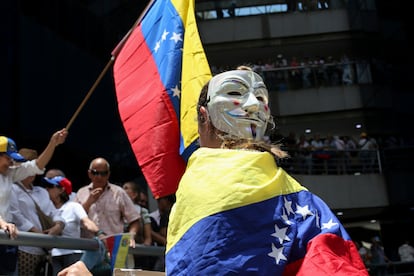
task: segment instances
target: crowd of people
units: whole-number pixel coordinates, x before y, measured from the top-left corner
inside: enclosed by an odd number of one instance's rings
[[[295,132],[291,132],[286,136],[277,135],[270,140],[282,141],[283,146],[289,153],[289,158],[281,161],[279,165],[291,173],[302,174],[344,174],[367,173],[379,173],[379,164],[378,153],[379,145],[374,137],[369,137],[366,132],[361,132],[358,138],[346,135],[329,135],[323,136],[317,133],[309,137],[302,133],[298,138]]]
[[[233,0],[229,1],[210,1],[215,3],[208,6],[210,7],[214,6],[214,10],[207,10],[197,11],[197,17],[199,20],[210,19],[214,19],[231,18],[237,16],[242,16],[255,15],[259,13],[286,13],[307,12],[321,10],[328,10],[330,7],[330,1],[324,0],[294,0],[278,1],[273,4],[264,4],[259,1],[250,3],[248,6],[241,5],[240,1]]]
[[[354,84],[372,83],[372,78],[371,65],[366,59],[358,57],[351,57],[346,54],[339,56],[316,56],[312,57],[308,56],[302,57],[298,57],[294,56],[288,57],[278,53],[277,55],[263,60],[261,59],[251,62],[252,68],[261,75],[266,82],[269,90],[282,92],[290,90],[324,87],[343,85],[347,86]],[[224,66],[212,66],[212,72],[216,74],[227,70],[230,65]]]
[[[62,129],[53,134],[46,149],[39,155],[37,150],[26,148],[18,150],[16,144],[11,138],[0,135],[0,228],[6,231],[10,238],[17,238],[19,231],[74,238],[94,238],[103,239],[107,236],[126,232],[130,233],[130,246],[134,248],[137,243],[144,245],[166,245],[166,223],[168,223],[168,214],[173,202],[167,200],[169,204],[163,204],[164,199],[159,199],[160,205],[159,212],[155,212],[150,216],[148,208],[148,195],[139,189],[139,185],[133,181],[126,182],[122,185],[116,185],[109,182],[110,172],[110,163],[103,158],[99,157],[92,160],[87,171],[91,184],[81,187],[75,194],[71,181],[61,169],[53,168],[46,171],[46,166],[52,157],[56,147],[64,142],[68,134],[66,130]],[[45,275],[48,268],[51,275],[56,275],[65,268],[81,260],[85,251],[79,250],[56,248],[47,248],[21,245],[17,246],[0,245],[0,275]],[[164,270],[163,259],[138,257],[127,258],[126,266],[150,270]],[[98,275],[112,275],[112,271],[99,271]],[[36,183],[37,175],[44,175],[40,182]],[[94,272],[94,268],[87,263],[88,269]]]
[[[408,239],[404,240],[402,244],[397,248],[397,252],[399,263],[393,263],[399,268],[391,267],[393,264],[392,260],[387,255],[383,244],[379,236],[374,236],[368,241],[355,241],[359,253],[365,265],[369,271],[370,275],[375,276],[381,276],[386,275],[399,273],[402,275],[411,275],[414,270],[414,248]]]
[[[18,229],[24,231],[39,232],[51,235],[56,235],[61,233],[65,225],[65,223],[53,206],[52,201],[36,202],[31,184],[34,175],[43,174],[46,166],[54,154],[56,147],[65,141],[67,134],[67,130],[63,129],[54,133],[44,151],[38,157],[33,152],[29,152],[32,156],[33,160],[26,160],[17,150],[16,144],[11,138],[4,136],[0,136],[0,221],[2,221],[2,229],[7,230],[11,238],[17,237]],[[0,273],[7,275],[16,270],[16,266],[24,271],[28,271],[28,275],[34,275],[31,271],[41,260],[45,254],[43,249],[35,248],[16,247],[0,245],[0,255],[11,261],[9,263],[0,262]],[[36,211],[40,204],[43,208],[42,211],[52,218],[51,226],[47,229],[43,229]],[[26,205],[24,209],[19,209],[19,199],[16,192],[23,191],[22,196],[27,194],[28,199],[23,203],[31,204],[31,206]],[[38,190],[35,194],[44,193],[40,201],[43,201],[44,197],[48,198],[47,192]]]

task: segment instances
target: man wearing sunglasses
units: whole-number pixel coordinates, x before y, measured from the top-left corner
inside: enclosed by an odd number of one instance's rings
[[[88,176],[92,183],[79,189],[74,200],[80,203],[84,208],[88,214],[89,218],[107,235],[122,233],[124,229],[124,222],[127,222],[129,225],[128,229],[131,234],[130,246],[135,247],[134,235],[138,232],[140,215],[136,209],[133,202],[123,188],[109,182],[110,172],[110,166],[107,160],[103,158],[95,158],[90,164],[88,171]],[[93,237],[94,233],[84,231],[81,236],[87,238]]]

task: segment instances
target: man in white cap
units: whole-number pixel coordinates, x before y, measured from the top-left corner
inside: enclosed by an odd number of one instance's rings
[[[56,147],[60,144],[64,143],[68,133],[66,129],[62,129],[53,134],[47,146],[37,159],[31,161],[27,161],[19,154],[15,143],[11,138],[4,136],[0,136],[0,228],[6,231],[14,239],[17,235],[17,229],[13,223],[6,223],[13,221],[12,211],[10,213],[10,197],[13,183],[21,180],[31,175],[43,174],[45,167],[52,157]],[[0,262],[0,274],[5,274],[12,273],[15,268],[10,262]],[[2,254],[7,254],[7,246],[0,245],[0,258],[3,260]],[[22,162],[18,165],[15,165],[15,162]]]

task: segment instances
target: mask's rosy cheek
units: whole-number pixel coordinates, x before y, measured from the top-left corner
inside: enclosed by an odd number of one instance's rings
[[[236,100],[233,100],[233,104],[236,106],[240,106],[240,101]]]
[[[265,105],[264,108],[267,113],[269,110],[269,109],[268,105]]]

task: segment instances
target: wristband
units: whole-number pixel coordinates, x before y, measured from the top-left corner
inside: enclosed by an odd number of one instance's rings
[[[103,230],[99,229],[95,234],[95,236],[103,235],[107,235],[106,234]]]

